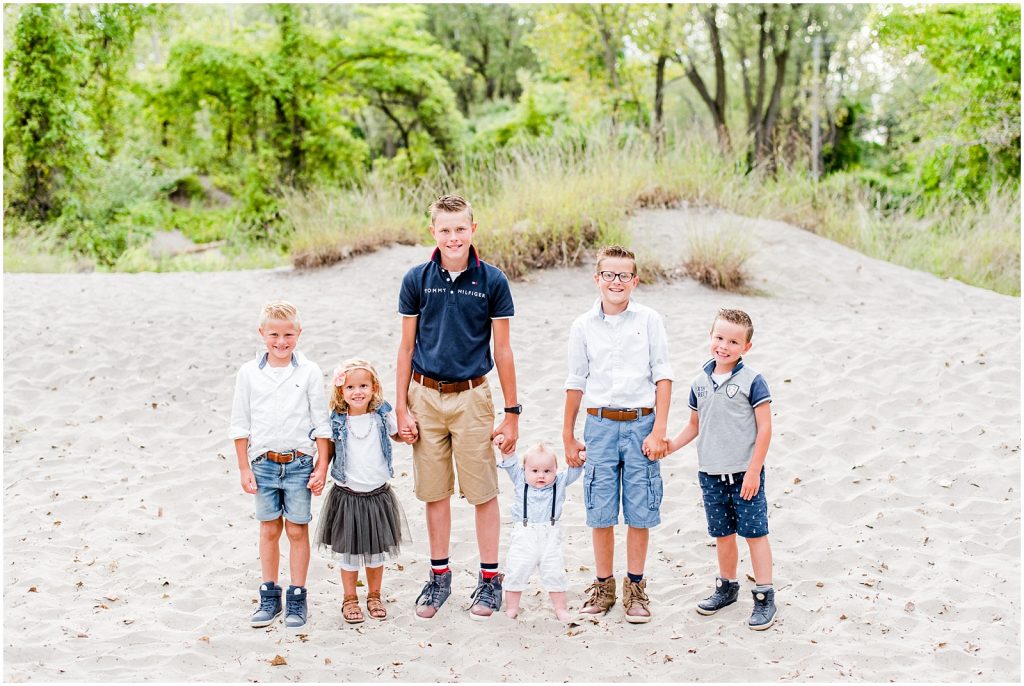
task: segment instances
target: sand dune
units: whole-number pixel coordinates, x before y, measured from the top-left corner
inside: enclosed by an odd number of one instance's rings
[[[305,327],[300,347],[326,370],[352,354],[371,358],[385,376],[387,397],[393,398],[398,286],[405,269],[429,255],[427,247],[395,247],[326,269],[199,274],[4,275],[4,680],[9,681],[378,681],[1020,681],[1020,300],[877,261],[788,225],[707,211],[641,212],[634,221],[634,245],[663,259],[682,254],[688,235],[720,226],[739,227],[758,249],[750,264],[760,296],[715,293],[688,281],[639,287],[636,298],[664,313],[677,378],[670,428],[676,431],[685,419],[688,382],[706,358],[706,332],[718,306],[743,307],[755,321],[754,347],[747,357],[772,386],[774,435],[767,463],[779,620],[769,632],[748,631],[751,581],[742,579],[741,602],[711,618],[692,610],[714,580],[715,555],[705,528],[692,446],[666,459],[663,524],[653,532],[647,573],[654,620],[643,627],[625,624],[620,605],[605,620],[566,627],[555,620],[541,591],[525,593],[522,619],[472,623],[466,615],[477,562],[470,506],[455,503],[451,557],[456,571],[452,599],[434,622],[414,621],[411,605],[427,572],[422,507],[412,494],[411,450],[398,447],[395,487],[406,508],[415,540],[384,576],[390,619],[350,627],[341,621],[338,570],[315,554],[310,571],[311,621],[303,635],[246,626],[259,578],[252,499],[241,492],[226,431],[235,369],[260,350],[255,318],[263,301],[282,296],[299,306]],[[559,442],[568,324],[596,297],[588,267],[542,272],[512,286],[518,312],[513,325],[525,441]],[[593,566],[579,485],[571,487],[564,520],[571,606],[577,607]],[[624,574],[624,549],[620,542],[615,572]],[[741,546],[741,575],[750,565]]]

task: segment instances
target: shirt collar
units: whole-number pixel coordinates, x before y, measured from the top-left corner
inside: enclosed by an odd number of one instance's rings
[[[709,377],[713,374],[716,366],[716,361],[711,358],[704,366],[704,370]],[[730,378],[740,371],[744,365],[742,357],[741,357],[730,374]]]
[[[469,249],[467,270],[475,267],[479,267],[481,263],[474,245],[470,245]],[[439,267],[443,269],[440,248],[435,248],[430,258],[432,262],[436,263]]]
[[[598,296],[591,311],[593,316],[599,319],[605,319],[606,316],[602,308],[602,300]],[[634,302],[631,297],[626,308],[622,314],[625,312],[635,312]]]
[[[260,356],[258,358],[258,368],[263,369],[267,365],[269,353],[265,352]],[[298,367],[298,360],[296,355],[297,354],[293,352],[291,356],[290,363],[292,367]]]

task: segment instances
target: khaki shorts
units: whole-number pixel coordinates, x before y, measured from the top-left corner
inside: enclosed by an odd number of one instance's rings
[[[495,415],[490,385],[487,381],[479,386],[462,392],[441,394],[414,381],[410,381],[408,404],[417,421],[419,438],[413,445],[413,458],[415,493],[419,501],[430,502],[441,500],[454,494],[455,474],[457,470],[460,494],[472,505],[484,504],[498,495],[497,465],[491,438]]]

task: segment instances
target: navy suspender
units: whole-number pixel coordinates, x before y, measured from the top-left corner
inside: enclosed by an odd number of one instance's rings
[[[524,482],[523,505],[523,525],[527,527],[528,521],[528,493],[529,485]],[[555,518],[557,498],[557,481],[555,481],[552,486],[552,501],[550,521],[551,525],[554,525],[556,520]]]

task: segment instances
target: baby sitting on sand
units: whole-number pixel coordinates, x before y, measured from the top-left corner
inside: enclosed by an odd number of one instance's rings
[[[513,522],[509,543],[504,586],[506,602],[506,614],[513,619],[517,618],[522,594],[534,569],[539,569],[542,587],[548,591],[555,613],[559,620],[567,622],[570,617],[566,605],[567,576],[565,571],[560,520],[566,493],[566,487],[581,476],[584,467],[574,467],[558,473],[556,455],[542,443],[526,451],[521,467],[515,452],[504,458],[499,466],[506,471],[514,486],[511,510]],[[498,434],[493,443],[499,447],[504,443],[504,435]]]

